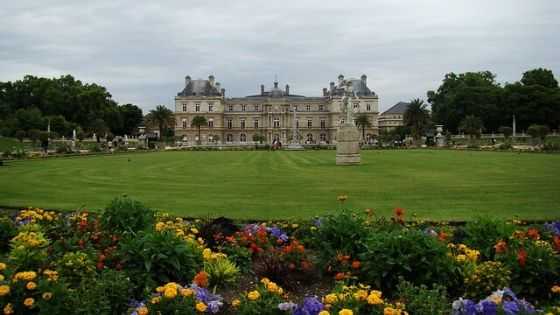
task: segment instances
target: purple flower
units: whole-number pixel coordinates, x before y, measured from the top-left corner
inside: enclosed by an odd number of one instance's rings
[[[545,229],[549,231],[553,234],[556,235],[560,235],[560,221],[555,221],[557,222],[553,222],[544,224]]]
[[[461,299],[459,299],[453,302],[452,307],[453,312],[451,313],[454,315],[476,315],[476,309],[475,304],[472,300],[459,298]]]
[[[316,315],[321,311],[323,310],[324,306],[318,299],[317,297],[309,297],[304,299],[303,306],[306,311],[311,315]]]
[[[220,307],[224,304],[222,302],[218,300],[213,300],[215,301],[211,301],[207,304],[209,312],[214,314],[218,312],[219,312]]]
[[[497,313],[497,305],[493,302],[488,300],[484,300],[480,302],[479,302],[476,307],[478,312],[483,315],[496,315]]]
[[[317,219],[313,220],[313,224],[317,227],[319,228],[322,225],[321,218],[315,218]]]
[[[520,309],[518,305],[515,301],[505,301],[503,304],[503,309],[506,315],[515,315],[519,313]]]
[[[288,237],[286,233],[285,233],[279,228],[275,226],[274,227],[268,228],[267,229],[267,230],[271,235],[284,242],[286,242],[288,241]]]

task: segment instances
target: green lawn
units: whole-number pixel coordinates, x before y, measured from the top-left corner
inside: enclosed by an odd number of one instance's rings
[[[503,153],[464,151],[409,150],[405,151],[363,151],[361,166],[339,167],[334,165],[335,151],[277,152],[253,151],[229,152],[169,152],[11,162],[5,167],[0,167],[0,206],[32,206],[65,209],[87,208],[100,209],[114,197],[124,193],[155,208],[186,216],[212,216],[223,215],[236,218],[275,219],[310,217],[338,209],[337,195],[346,194],[350,197],[345,205],[357,209],[373,208],[378,213],[389,215],[395,207],[405,208],[408,214],[416,213],[423,218],[456,220],[472,218],[477,215],[488,215],[511,218],[515,215],[530,219],[545,219],[560,218],[560,155]]]

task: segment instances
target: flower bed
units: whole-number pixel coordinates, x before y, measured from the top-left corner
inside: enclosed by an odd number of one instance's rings
[[[405,209],[396,209],[393,218],[376,217],[374,210],[359,211],[341,210],[336,214],[304,222],[264,222],[240,224],[224,218],[212,220],[187,220],[156,212],[137,202],[124,197],[115,199],[101,214],[86,212],[60,213],[38,209],[24,209],[12,217],[0,217],[0,310],[5,314],[288,314],[318,315],[337,314],[537,314],[560,314],[560,222],[528,225],[516,220],[508,222],[481,218],[462,226],[406,220]],[[347,197],[339,196],[342,206]]]

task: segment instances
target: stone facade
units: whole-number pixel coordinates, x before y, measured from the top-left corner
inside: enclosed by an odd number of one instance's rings
[[[390,131],[394,129],[399,126],[404,126],[404,114],[411,103],[399,102],[384,112],[379,115],[378,123],[379,131]]]
[[[198,129],[190,126],[194,116],[204,116],[208,121],[208,126],[201,128],[201,143],[254,144],[255,134],[264,137],[264,142],[270,144],[276,139],[284,145],[289,143],[292,137],[293,109],[297,109],[297,121],[302,144],[321,144],[336,143],[336,130],[344,121],[341,105],[341,99],[343,91],[341,84],[345,79],[341,74],[338,79],[338,84],[331,82],[328,88],[324,88],[322,96],[312,97],[291,94],[289,85],[281,89],[275,81],[272,89],[268,90],[261,84],[259,94],[242,97],[226,98],[225,91],[212,75],[206,80],[192,80],[188,75],[185,79],[185,88],[175,96],[175,135],[188,144],[196,143],[198,136]],[[367,87],[367,78],[364,74],[360,79],[349,79],[352,83],[357,99],[353,101],[354,118],[359,113],[365,113],[371,121],[371,128],[366,129],[366,141],[372,141],[378,134],[378,96]]]

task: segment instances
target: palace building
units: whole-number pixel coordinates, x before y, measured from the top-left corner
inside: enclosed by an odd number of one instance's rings
[[[290,87],[280,88],[276,81],[269,91],[262,84],[258,94],[241,97],[226,98],[224,89],[211,74],[207,80],[193,80],[190,76],[186,76],[184,89],[175,96],[175,135],[181,138],[183,142],[191,144],[198,142],[198,127],[191,125],[194,117],[201,116],[206,117],[207,125],[200,128],[200,143],[205,144],[249,144],[261,141],[269,144],[276,140],[285,145],[292,140],[294,120],[294,109],[296,113],[296,124],[301,144],[323,144],[336,143],[336,132],[339,125],[344,122],[345,117],[342,112],[341,101],[344,92],[343,83],[351,81],[352,89],[356,97],[351,100],[355,118],[360,114],[366,114],[371,125],[365,131],[365,142],[371,142],[378,133],[378,95],[367,87],[367,75],[362,75],[360,79],[344,79],[343,75],[338,76],[338,83],[330,82],[329,88],[323,88],[322,95],[309,97],[290,93]]]

